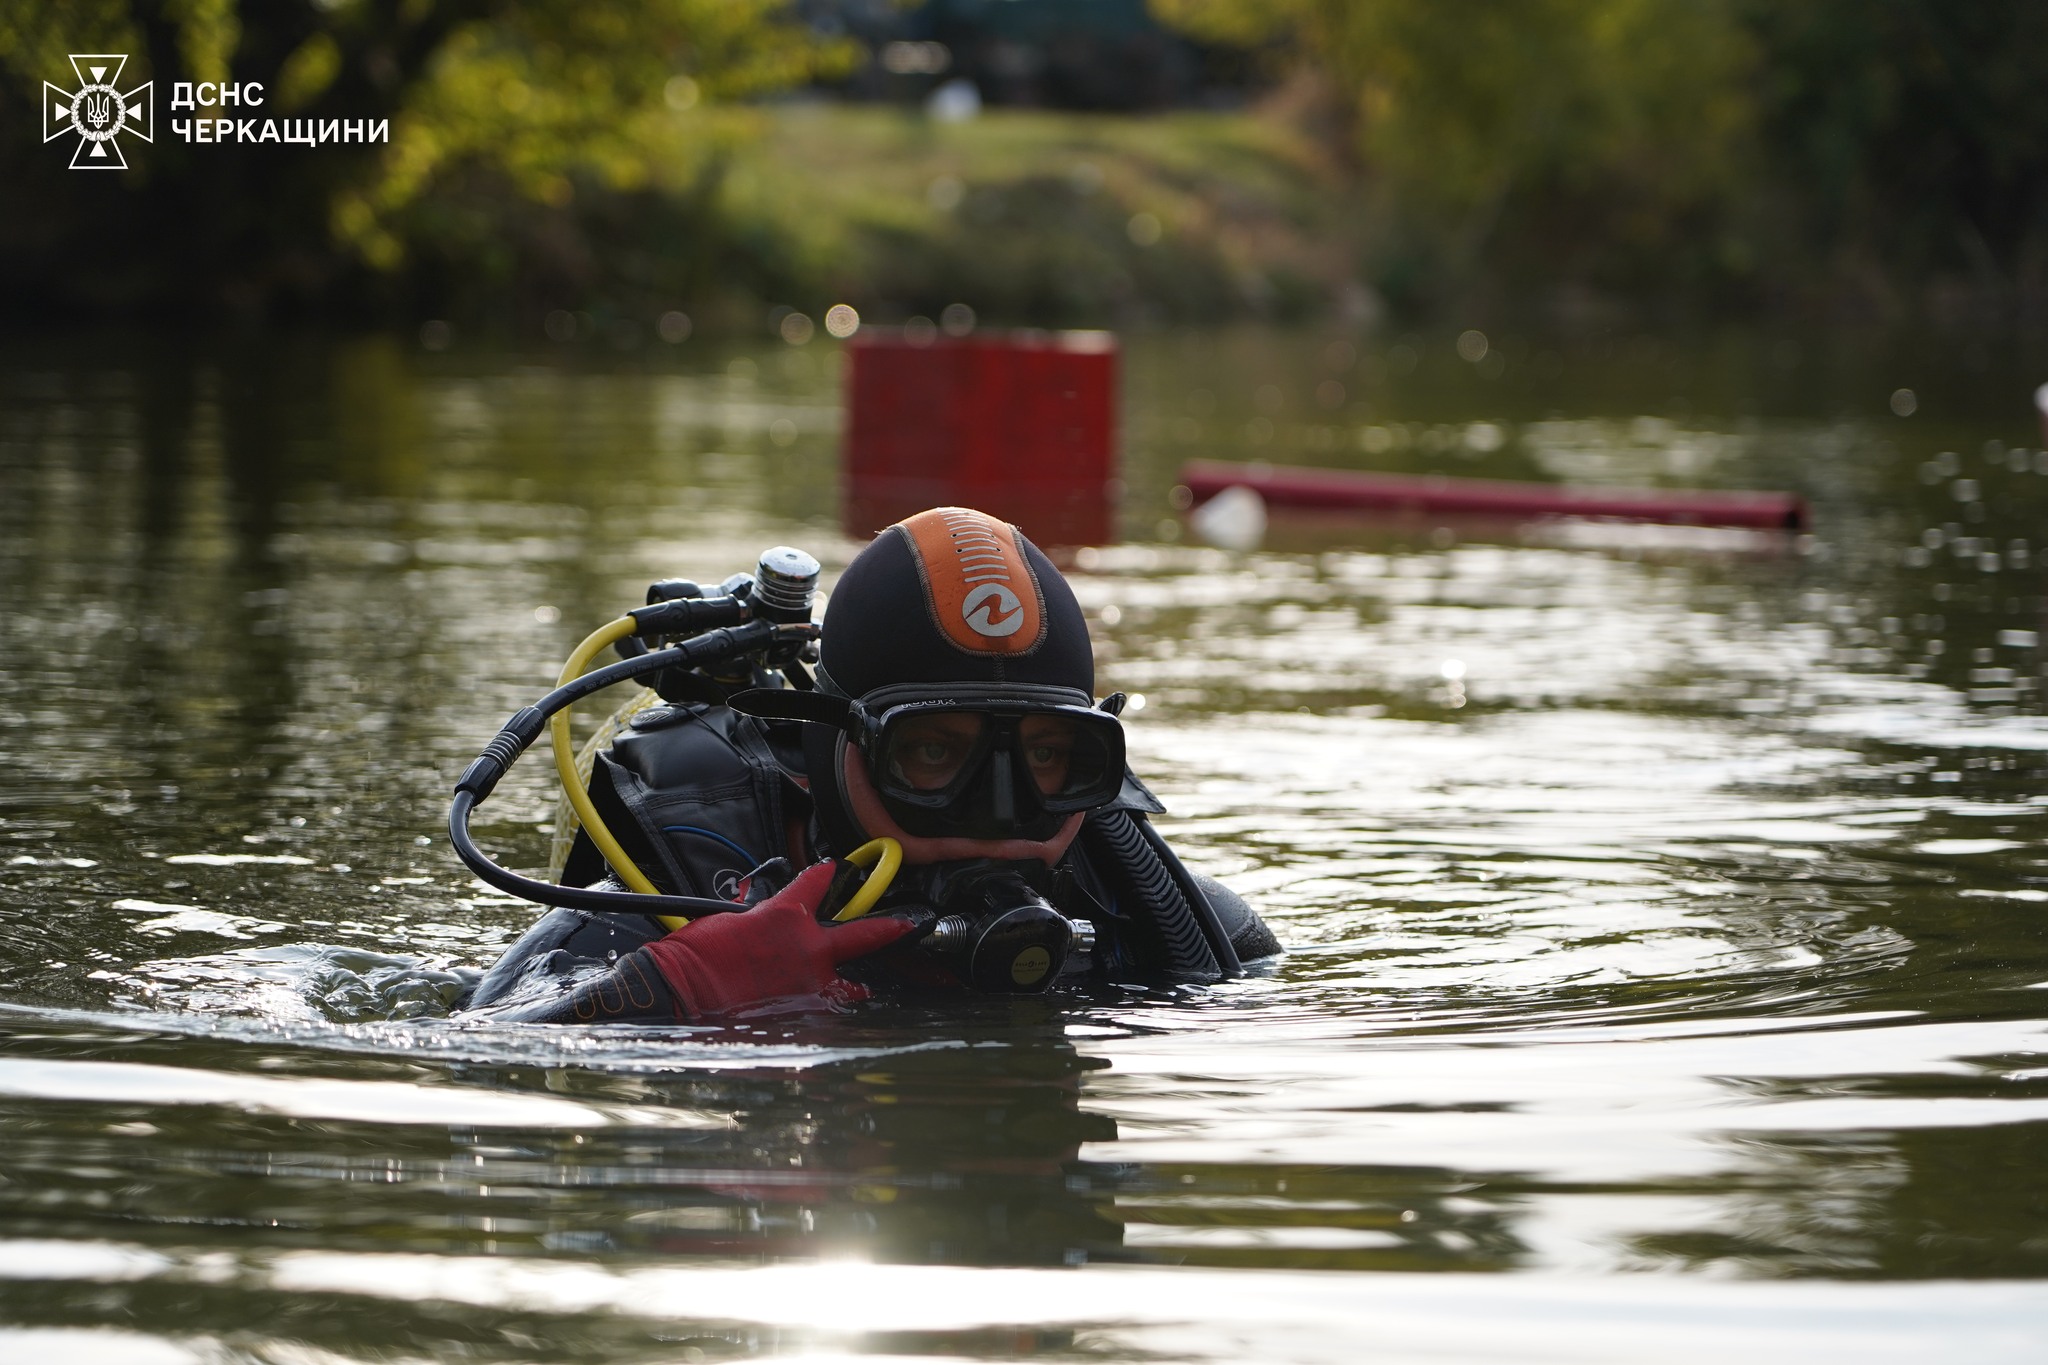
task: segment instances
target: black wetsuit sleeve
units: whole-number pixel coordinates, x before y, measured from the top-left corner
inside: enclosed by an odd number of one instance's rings
[[[611,963],[557,964],[536,958],[538,970],[526,973],[519,986],[487,1004],[466,1008],[458,1016],[464,1019],[522,1023],[688,1023],[692,1016],[662,977],[651,955],[642,947]]]
[[[456,1011],[459,1017],[515,1022],[626,1022],[673,1023],[688,1016],[642,949],[667,932],[664,926],[645,916],[597,914],[558,907],[542,917],[494,964]]]

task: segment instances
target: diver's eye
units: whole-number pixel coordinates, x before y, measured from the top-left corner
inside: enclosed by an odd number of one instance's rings
[[[957,768],[963,759],[963,747],[937,737],[918,738],[912,737],[892,749],[893,766],[904,775],[914,780],[938,777]]]
[[[1069,726],[1050,718],[1034,717],[1027,720],[1021,728],[1019,751],[1035,784],[1043,795],[1054,795],[1067,784],[1072,763],[1075,738]]]
[[[948,786],[971,759],[981,729],[977,718],[962,716],[935,716],[910,719],[894,734],[888,746],[888,767],[896,778],[920,790],[935,790]]]

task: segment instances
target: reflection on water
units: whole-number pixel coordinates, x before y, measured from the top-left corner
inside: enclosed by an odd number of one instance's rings
[[[833,491],[837,357],[822,344],[613,358],[416,356],[385,340],[175,355],[117,342],[11,351],[0,391],[0,1344],[24,1358],[662,1360],[792,1352],[1350,1359],[1365,1332],[1393,1358],[1727,1359],[2031,1358],[2047,1315],[2022,1281],[2048,1273],[2048,1099],[2040,547],[2048,463],[2025,422],[2033,376],[1954,373],[1913,357],[1735,338],[1684,347],[1491,345],[1472,363],[1446,338],[1358,339],[1240,334],[1134,340],[1126,359],[1126,541],[1072,557],[1106,683],[1143,695],[1131,743],[1190,859],[1247,892],[1293,951],[1232,985],[664,1031],[482,1028],[447,1021],[447,1002],[533,915],[463,875],[438,835],[450,778],[586,630],[661,576],[722,577],[782,540],[844,565]],[[1274,524],[1264,551],[1238,555],[1183,544],[1169,490],[1188,456],[1615,483],[1795,487],[1816,505],[1811,538],[1645,527]],[[514,863],[543,863],[553,802],[542,763],[508,778],[480,833]],[[1886,397],[1910,381],[1918,412],[1897,418]]]

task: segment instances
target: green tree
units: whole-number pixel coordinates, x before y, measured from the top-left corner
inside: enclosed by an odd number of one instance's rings
[[[1787,310],[1855,307],[1900,315],[1962,300],[1971,315],[2040,318],[2048,308],[2048,122],[2048,6],[2028,0],[1562,0],[1151,0],[1162,16],[1211,38],[1269,47],[1324,82],[1377,211],[1361,235],[1389,292],[1453,298],[1490,283],[1524,292],[1544,282],[1579,281],[1658,299],[1683,294]]]
[[[1769,57],[1758,82],[1761,125],[1794,236],[1850,290],[1896,296],[1917,280],[1963,283],[2003,312],[2017,300],[2037,317],[2048,302],[2048,103],[2048,6],[2017,0],[1956,4],[1938,0],[1811,0],[1789,5],[1750,0],[1745,21]]]
[[[1384,282],[1399,292],[1408,280],[1466,280],[1490,266],[1516,274],[1622,282],[1674,269],[1669,252],[1697,253],[1701,221],[1744,177],[1752,106],[1746,81],[1756,53],[1730,6],[1715,0],[1212,0],[1152,0],[1160,15],[1214,41],[1275,44],[1320,74],[1339,112],[1338,123],[1373,191],[1377,220],[1370,226]]]
[[[20,305],[262,313],[298,306],[330,306],[401,263],[407,249],[404,218],[438,182],[463,174],[488,176],[511,197],[559,205],[579,174],[619,187],[642,183],[694,144],[680,124],[725,101],[804,82],[845,62],[847,51],[789,20],[786,0],[539,0],[69,0],[0,0],[0,174],[36,212],[0,215],[0,293]],[[39,142],[41,81],[69,78],[67,52],[129,52],[128,80],[156,79],[157,140],[127,176],[74,175]],[[188,145],[172,133],[171,88],[178,81],[262,82],[266,105],[236,116],[390,120],[388,146]]]

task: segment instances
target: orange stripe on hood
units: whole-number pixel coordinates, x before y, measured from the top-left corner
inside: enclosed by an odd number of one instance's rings
[[[1031,652],[1044,636],[1046,616],[1038,583],[1022,552],[1015,527],[972,509],[945,507],[922,512],[898,524],[913,548],[935,621],[952,645],[972,654],[1016,655]]]

